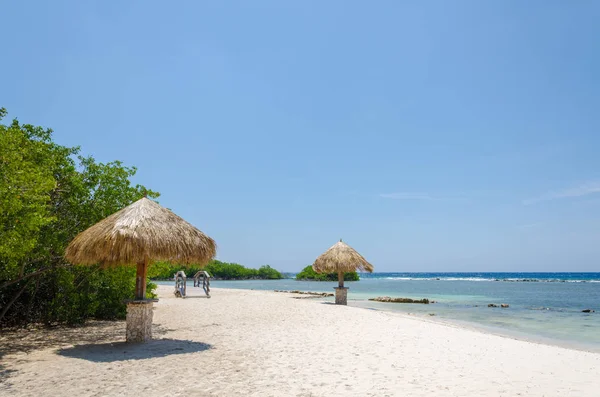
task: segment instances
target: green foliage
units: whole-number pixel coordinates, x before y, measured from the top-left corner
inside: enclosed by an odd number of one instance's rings
[[[272,268],[268,265],[263,265],[265,266],[261,266],[258,270],[258,277],[261,279],[282,279],[283,275],[278,271],[277,270]]]
[[[126,167],[120,162],[98,163],[91,157],[80,156],[79,148],[62,147],[52,141],[52,130],[21,123],[15,120],[8,125],[0,125],[0,239],[0,323],[20,323],[32,321],[77,323],[91,317],[102,318],[122,318],[125,314],[124,300],[134,298],[134,270],[125,268],[101,270],[96,267],[71,266],[63,260],[64,249],[76,234],[145,195],[155,199],[159,194],[139,185],[132,185],[130,179],[136,172],[135,167]],[[6,115],[5,109],[0,109],[0,118]]]
[[[338,273],[316,273],[313,269],[311,265],[304,268],[301,272],[296,275],[296,280],[301,280],[324,281],[338,281]],[[344,275],[344,281],[359,281],[359,275],[355,272],[345,272]]]
[[[234,280],[257,278],[257,269],[246,268],[240,264],[234,263],[228,263],[217,261],[212,261],[206,265],[205,269],[212,277],[217,278],[229,280],[233,279]]]
[[[183,269],[188,277],[190,277],[200,270],[205,270],[213,277],[217,279],[232,280],[255,279],[279,279],[284,278],[282,274],[268,265],[264,265],[258,269],[247,268],[239,264],[222,262],[217,260],[213,260],[203,267],[199,266],[190,266],[186,268],[181,265],[174,264],[170,264],[162,262],[152,264],[148,270],[148,274],[151,279],[171,279],[176,272]]]
[[[2,268],[3,277],[7,271],[13,270],[19,260],[29,254],[36,247],[41,228],[53,221],[53,217],[48,207],[51,191],[57,187],[52,171],[57,165],[59,154],[54,150],[47,150],[46,141],[51,131],[27,125],[21,126],[16,120],[7,126],[0,124],[0,209],[0,226],[0,257],[6,265]],[[1,109],[0,115],[5,115],[5,110]]]

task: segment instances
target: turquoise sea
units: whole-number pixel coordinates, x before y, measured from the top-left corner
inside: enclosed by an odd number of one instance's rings
[[[404,312],[440,321],[455,323],[511,337],[581,349],[600,352],[600,273],[375,273],[362,275],[359,282],[345,282],[349,290],[348,305],[368,309]],[[331,292],[338,283],[301,281],[285,279],[281,280],[211,281],[212,287],[266,290],[293,290]],[[379,296],[403,297],[436,300],[434,304],[401,304],[372,302],[367,299]],[[508,304],[509,308],[488,308],[489,303]],[[593,309],[596,313],[582,313],[583,309]]]

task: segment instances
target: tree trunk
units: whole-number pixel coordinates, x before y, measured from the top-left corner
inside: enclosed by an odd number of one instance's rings
[[[31,318],[31,312],[35,303],[35,299],[34,299],[38,291],[41,277],[38,277],[34,280],[36,280],[35,289],[29,300],[30,300],[27,311],[27,318]]]
[[[48,271],[60,268],[70,267],[73,265],[69,264],[61,264],[63,265],[58,265],[49,267],[23,275],[23,276],[13,280],[8,281],[1,285],[0,284],[0,289],[2,289],[19,282],[36,276],[45,272]]]
[[[24,285],[21,289],[5,306],[0,314],[0,321],[2,320],[9,309],[21,295],[25,290],[31,280],[32,279],[30,279],[26,281]]]
[[[345,287],[344,286],[344,273],[340,271],[338,271],[338,285],[341,288]]]
[[[146,259],[142,262],[137,263],[136,281],[135,300],[144,300],[146,297],[146,280],[147,276],[148,260]]]

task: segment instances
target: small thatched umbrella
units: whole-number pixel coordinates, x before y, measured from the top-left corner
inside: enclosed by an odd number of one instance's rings
[[[346,244],[341,240],[331,247],[324,253],[318,257],[312,266],[316,273],[337,273],[339,285],[336,289],[336,304],[347,305],[347,289],[344,285],[344,272],[361,271],[373,272],[373,266],[361,255],[351,247]]]
[[[181,264],[205,264],[216,255],[216,244],[212,239],[180,217],[151,200],[142,198],[99,222],[76,236],[66,249],[65,257],[70,263],[86,265],[99,264],[106,267],[121,265],[137,265],[135,300],[128,303],[127,318],[127,341],[143,341],[151,338],[152,308],[152,301],[146,300],[146,278],[148,265],[156,261],[166,261]]]

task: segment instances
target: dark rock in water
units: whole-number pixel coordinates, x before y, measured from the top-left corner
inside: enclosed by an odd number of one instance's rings
[[[385,296],[385,297],[370,298],[369,300],[372,301],[384,302],[395,303],[413,303],[428,304],[431,302],[427,299],[415,300],[414,299],[406,298],[393,298]]]
[[[500,307],[503,308],[509,308],[509,305],[507,304],[501,304]]]
[[[509,282],[540,282],[540,280],[536,279],[502,279],[502,281]]]
[[[496,304],[491,303],[487,305],[489,306],[487,307],[498,307],[498,305]]]
[[[429,313],[429,316],[435,316],[435,313]]]
[[[591,313],[595,312],[594,310],[590,309],[585,309],[581,311],[584,313]]]

